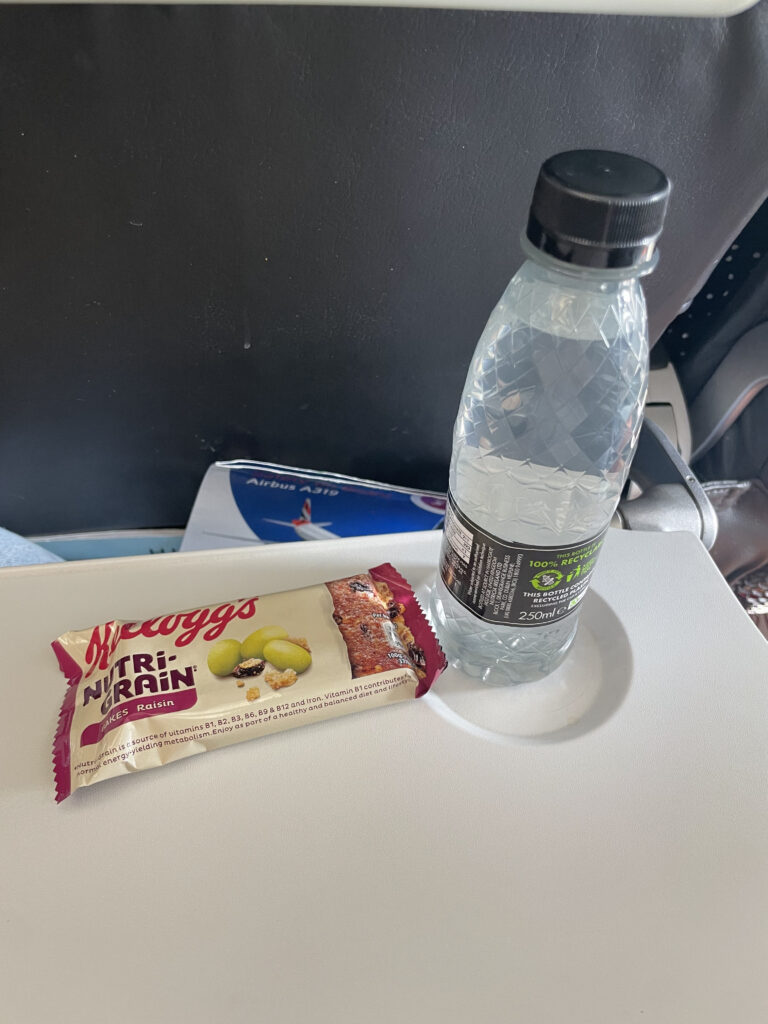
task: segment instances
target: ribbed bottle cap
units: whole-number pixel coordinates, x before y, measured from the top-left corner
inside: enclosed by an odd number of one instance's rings
[[[576,150],[554,155],[542,165],[533,195],[526,235],[533,246],[566,263],[593,268],[641,267],[652,259],[656,242],[662,230],[671,186],[665,174],[652,164],[630,155],[600,150]]]

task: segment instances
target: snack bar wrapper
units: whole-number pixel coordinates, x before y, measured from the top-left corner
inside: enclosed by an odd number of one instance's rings
[[[154,767],[209,750],[309,723],[424,695],[445,666],[445,658],[409,585],[391,565],[387,564],[340,580],[295,590],[164,615],[142,622],[115,621],[61,636],[52,645],[68,684],[54,741],[53,756],[56,798],[60,803],[76,789],[123,774]]]

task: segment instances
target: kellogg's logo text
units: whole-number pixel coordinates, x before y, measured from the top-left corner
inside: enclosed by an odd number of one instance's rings
[[[105,671],[121,640],[142,637],[148,638],[173,636],[175,647],[185,647],[199,637],[207,641],[218,639],[233,620],[251,618],[255,613],[255,608],[258,597],[253,597],[236,604],[226,604],[213,608],[203,608],[152,619],[139,623],[127,622],[122,624],[112,621],[93,629],[85,654],[86,667],[85,678],[89,678],[95,670]]]

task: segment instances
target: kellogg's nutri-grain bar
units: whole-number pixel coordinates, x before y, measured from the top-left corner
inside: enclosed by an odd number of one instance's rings
[[[140,622],[112,621],[86,630],[66,633],[52,644],[68,685],[54,741],[53,758],[57,802],[64,800],[75,789],[126,773],[154,767],[198,753],[315,721],[423,695],[446,665],[445,658],[407,582],[387,563],[364,573],[307,588],[174,613]]]

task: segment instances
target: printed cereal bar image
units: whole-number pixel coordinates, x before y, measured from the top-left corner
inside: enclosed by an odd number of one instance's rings
[[[268,668],[265,674],[265,679],[273,690],[277,690],[294,685],[298,678],[296,671],[289,669],[282,671],[272,668]]]
[[[416,643],[413,633],[405,624],[403,605],[395,602],[391,589],[385,581],[376,581],[368,574],[361,574],[326,584],[333,600],[334,608],[333,617],[339,628],[348,650],[353,678],[370,675],[398,665],[413,667],[422,679],[425,665],[424,652]]]
[[[279,626],[265,626],[251,633],[241,642],[233,638],[224,638],[214,643],[208,653],[207,664],[213,675],[220,677],[234,676],[237,687],[244,687],[246,679],[264,674],[264,678],[274,691],[294,685],[300,674],[306,672],[312,664],[311,649],[306,637],[290,637],[285,629]],[[248,693],[257,692],[257,697],[248,696],[249,701],[258,699],[259,691],[254,686]]]

